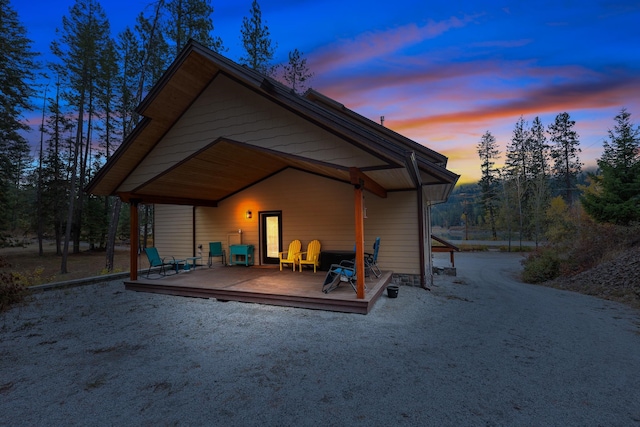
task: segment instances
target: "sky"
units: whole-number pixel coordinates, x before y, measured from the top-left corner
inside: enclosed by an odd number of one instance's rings
[[[477,1],[471,0],[452,1],[398,0],[391,2],[373,2],[369,0],[259,0],[263,22],[267,25],[276,48],[275,63],[285,63],[289,51],[297,49],[303,53],[312,72],[311,87],[377,123],[383,115],[385,126],[447,156],[449,169],[461,175],[460,183],[476,182],[481,174],[476,146],[487,130],[497,139],[502,155],[496,165],[501,166],[516,123],[521,116],[529,124],[538,116],[546,129],[562,111],[569,113],[579,137],[582,152],[579,156],[586,168],[594,167],[617,114],[626,107],[634,124],[640,124],[640,0]],[[74,0],[10,0],[33,43],[33,49],[48,57],[50,44]],[[214,35],[221,38],[226,49],[224,55],[237,62],[243,54],[240,32],[243,17],[249,16],[252,0],[212,0]],[[137,15],[148,8],[151,0],[99,0],[108,17],[114,36],[128,26],[133,26]],[[34,112],[28,118],[37,128],[42,117]]]

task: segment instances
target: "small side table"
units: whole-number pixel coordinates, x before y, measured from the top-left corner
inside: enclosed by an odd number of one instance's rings
[[[178,274],[179,272],[181,262],[182,263],[186,262],[185,260],[181,259],[174,259],[176,260],[172,260],[173,268],[171,269],[175,269],[175,273]]]
[[[245,266],[254,265],[254,245],[230,245],[230,257],[229,261],[231,265],[244,264]],[[237,258],[240,257],[241,259]]]

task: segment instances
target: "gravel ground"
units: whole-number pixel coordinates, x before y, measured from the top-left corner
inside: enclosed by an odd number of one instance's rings
[[[618,426],[640,425],[640,312],[620,304],[562,290],[523,284],[513,278],[520,268],[519,255],[495,253],[457,253],[458,277],[437,277],[432,292],[402,286],[397,299],[381,298],[368,316],[128,292],[119,281],[40,293],[28,304],[0,315],[0,426],[100,425],[341,426],[437,425]]]

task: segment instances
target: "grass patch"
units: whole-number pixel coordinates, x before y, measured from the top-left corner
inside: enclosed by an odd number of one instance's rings
[[[94,250],[84,250],[76,254],[70,253],[67,259],[67,274],[60,274],[62,257],[55,254],[55,245],[51,243],[44,245],[44,255],[39,257],[37,244],[33,243],[22,247],[0,248],[0,258],[4,259],[4,263],[0,262],[0,272],[9,272],[14,274],[18,277],[18,281],[27,287],[35,285],[86,278],[100,276],[108,273],[105,268],[106,260],[106,251]],[[114,255],[114,272],[129,272],[129,250],[125,247],[118,247]],[[147,258],[143,253],[138,258],[139,269],[148,268]]]

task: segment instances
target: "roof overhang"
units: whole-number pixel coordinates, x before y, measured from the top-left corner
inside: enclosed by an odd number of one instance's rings
[[[362,153],[369,163],[358,165],[358,172],[368,190],[374,189],[379,196],[388,191],[403,191],[422,187],[429,198],[445,199],[453,188],[459,176],[446,169],[446,157],[408,139],[349,110],[316,92],[310,92],[303,98],[279,83],[234,62],[192,41],[186,47],[137,109],[143,119],[87,187],[87,191],[97,195],[118,195],[125,201],[134,200],[145,203],[162,203],[213,206],[228,197],[287,168],[293,168],[350,184],[354,178],[353,166],[334,161],[320,160],[305,156],[298,156],[223,137],[216,138],[133,188],[124,188],[123,184],[158,145],[207,88],[222,75],[229,81],[273,103],[273,108],[282,108]]]

